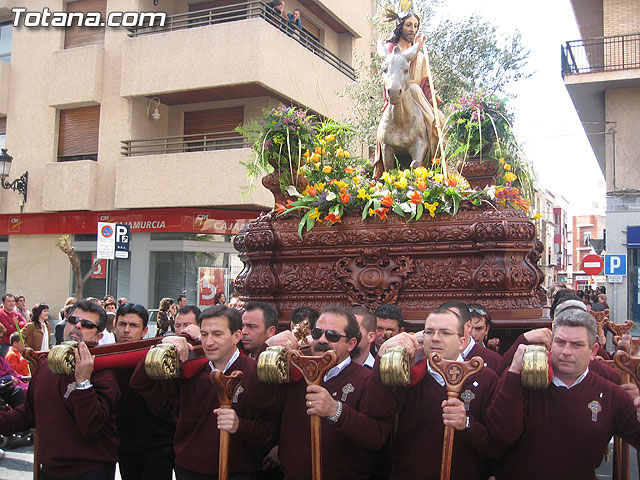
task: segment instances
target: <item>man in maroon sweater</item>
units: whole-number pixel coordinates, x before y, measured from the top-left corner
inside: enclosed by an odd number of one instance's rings
[[[276,308],[265,302],[250,302],[245,305],[245,310],[242,316],[242,343],[245,350],[250,357],[257,359],[260,353],[266,349],[265,341],[276,333],[278,325],[278,318]]]
[[[172,444],[177,421],[173,412],[154,411],[154,404],[148,402],[139,394],[133,391],[129,385],[135,367],[126,367],[113,370],[121,392],[121,396],[117,412],[117,425],[120,438],[119,459],[119,470],[123,480],[151,479],[156,480],[171,480],[174,466],[174,455]],[[127,302],[117,309],[115,324],[116,343],[124,343],[142,340],[147,332],[148,312],[144,306]]]
[[[357,347],[361,335],[359,326],[354,316],[347,310],[333,305],[323,308],[312,332],[313,340],[311,346],[314,355],[321,355],[330,349],[336,352],[339,363],[328,372],[319,386],[306,386],[303,379],[284,385],[279,393],[283,396],[279,453],[281,467],[287,480],[307,480],[311,478],[310,415],[322,416],[322,440],[323,476],[327,479],[369,479],[372,466],[370,451],[380,449],[384,443],[392,420],[381,420],[368,416],[365,411],[366,386],[369,369],[353,362],[351,358],[357,355]],[[274,343],[294,349],[298,339],[289,331],[284,331],[273,338]]]
[[[424,360],[412,368],[412,384],[409,388],[392,389],[381,384],[379,360],[370,375],[367,410],[377,416],[397,418],[397,425],[392,442],[391,457],[393,464],[391,479],[428,478],[439,478],[445,425],[453,427],[455,431],[452,462],[451,479],[483,479],[484,458],[497,458],[503,453],[503,448],[491,440],[484,424],[484,417],[498,381],[496,374],[490,369],[486,368],[466,381],[460,399],[448,399],[443,378]],[[422,347],[412,335],[403,333],[386,341],[380,348],[381,357],[391,346],[404,346],[412,358],[422,348],[426,356],[436,351],[447,360],[462,361],[461,353],[465,344],[464,334],[465,321],[449,309],[436,309],[426,318]]]
[[[487,414],[487,427],[495,441],[512,446],[497,466],[496,479],[596,479],[595,470],[601,462],[611,436],[618,435],[635,447],[640,448],[640,426],[631,396],[620,387],[591,372],[588,365],[597,352],[596,323],[590,314],[579,309],[569,309],[556,315],[551,348],[551,358],[554,374],[552,383],[545,389],[524,391],[521,382],[522,361],[525,345],[519,345],[508,370],[501,377],[497,392]]]
[[[115,413],[120,391],[110,370],[94,371],[94,359],[84,342],[97,342],[102,336],[102,332],[106,325],[106,313],[101,306],[87,301],[79,301],[74,304],[64,331],[64,339],[80,342],[75,354],[75,376],[54,375],[49,369],[45,360],[34,373],[23,405],[9,412],[0,415],[0,434],[9,435],[35,426],[38,440],[37,455],[42,467],[41,480],[54,479],[105,480],[114,478],[118,447]]]
[[[16,304],[14,295],[7,293],[2,296],[2,308],[0,308],[0,323],[4,329],[4,334],[0,339],[0,355],[4,356],[9,349],[10,343],[10,338],[11,334],[17,331],[16,326],[16,319],[20,328],[23,326],[25,321],[20,314],[15,311],[15,306]]]
[[[241,338],[242,321],[238,311],[221,304],[204,310],[198,319],[202,346],[206,359],[194,360],[199,363],[193,376],[176,380],[154,381],[147,376],[143,360],[136,368],[130,382],[133,389],[156,404],[164,400],[166,410],[171,411],[179,403],[177,426],[173,444],[175,453],[176,474],[177,480],[201,480],[207,478],[217,478],[218,468],[219,430],[231,432],[229,444],[229,472],[232,479],[249,479],[260,470],[266,448],[274,444],[277,426],[275,419],[258,412],[258,408],[275,410],[271,388],[258,382],[255,360],[240,354],[237,345]],[[241,387],[233,400],[233,409],[221,409],[216,391],[209,378],[213,368],[227,375],[238,369],[244,373]],[[185,337],[170,336],[162,338],[162,343],[174,344],[183,363],[187,360],[192,346],[186,342]]]
[[[439,307],[451,310],[463,319],[465,323],[464,334],[464,338],[465,342],[462,354],[463,359],[467,360],[479,355],[485,361],[485,366],[497,372],[502,363],[502,357],[497,353],[483,346],[482,343],[475,341],[471,334],[472,330],[472,320],[469,308],[466,303],[459,301],[447,301]]]

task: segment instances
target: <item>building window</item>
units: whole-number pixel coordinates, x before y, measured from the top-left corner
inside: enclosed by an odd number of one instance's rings
[[[129,297],[130,289],[130,269],[131,263],[130,259],[118,259],[110,261],[107,259],[105,271],[93,276],[88,279],[84,285],[83,292],[83,297],[94,297],[102,299],[106,295],[111,295],[116,298],[123,297]],[[81,272],[86,273],[90,267],[94,253],[87,251],[76,252],[80,260],[81,268]],[[72,295],[75,291],[75,277],[72,273],[71,290]]]
[[[0,22],[0,61],[10,62],[11,53],[12,25],[11,21],[6,22]]]
[[[591,232],[584,232],[584,236],[583,246],[587,247],[591,246]]]
[[[98,149],[99,131],[100,105],[94,106],[77,108],[60,111],[58,154],[58,161],[97,160]]]
[[[94,44],[103,44],[105,35],[105,27],[81,27],[74,25],[65,29],[65,36],[64,49]],[[78,0],[73,2],[68,2],[66,11],[70,13],[75,12],[85,13],[88,12],[100,12],[103,19],[106,19],[106,0]]]
[[[6,292],[6,286],[7,266],[7,260],[8,252],[4,251],[0,251],[0,292]]]
[[[244,121],[244,106],[236,107],[206,110],[192,111],[184,113],[184,133],[185,137],[186,151],[214,150],[228,148],[236,148],[242,145],[243,140],[240,134],[234,129]]]
[[[0,118],[0,148],[6,148],[6,117],[2,117],[4,118]]]

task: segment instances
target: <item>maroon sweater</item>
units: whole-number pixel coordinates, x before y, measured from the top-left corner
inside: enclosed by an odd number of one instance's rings
[[[631,397],[622,388],[591,372],[584,379],[581,383],[569,389],[551,384],[547,389],[522,391],[520,375],[506,371],[501,378],[497,392],[487,414],[487,425],[491,435],[495,440],[512,446],[497,467],[496,479],[538,480],[543,479],[596,479],[595,470],[600,464],[611,436],[618,435],[637,448],[640,447],[640,428]],[[589,406],[594,401],[598,402],[600,410],[594,418]]]
[[[485,347],[480,343],[476,342],[474,346],[465,359],[470,359],[476,356],[480,356],[484,361],[486,366],[495,372],[499,370],[501,365],[503,361],[502,357],[497,353]]]
[[[595,359],[590,362],[589,367],[590,370],[604,378],[618,385],[621,383],[621,376],[619,372]],[[503,363],[497,372],[499,376],[510,367],[517,349],[520,344],[528,345],[529,343],[522,333],[516,340],[509,350],[503,355]]]
[[[31,427],[35,426],[38,438],[38,457],[45,474],[56,477],[73,477],[95,469],[107,463],[117,462],[118,438],[116,427],[116,408],[119,397],[118,386],[111,371],[105,370],[94,372],[91,378],[92,387],[71,392],[68,398],[63,398],[68,386],[75,380],[73,376],[63,376],[52,374],[45,360],[36,370],[30,384],[24,404],[8,413],[0,415],[0,434],[5,435],[26,430]]]
[[[154,411],[145,401],[143,396],[133,391],[129,385],[130,378],[133,373],[134,367],[113,369],[121,394],[117,410],[117,426],[120,439],[120,451],[127,452],[146,452],[151,449],[172,445],[174,435],[176,427],[176,419],[173,411],[163,412]]]
[[[168,412],[176,405],[175,399],[179,399],[179,410],[176,430],[173,444],[176,457],[176,466],[195,473],[205,475],[217,475],[220,432],[217,427],[217,415],[212,412],[220,406],[216,391],[209,378],[211,369],[208,363],[203,363],[201,370],[190,378],[164,381],[155,381],[146,376],[143,360],[136,368],[130,382],[131,387],[146,398],[157,403],[159,398],[164,398]],[[229,448],[229,473],[251,473],[260,471],[266,448],[274,443],[276,437],[277,423],[274,417],[260,413],[252,407],[263,405],[268,408],[273,397],[271,388],[258,382],[255,360],[241,354],[225,373],[229,374],[235,370],[243,371],[242,391],[233,406],[239,418],[239,428],[235,434],[230,435]]]
[[[412,369],[412,386],[400,389],[392,389],[383,385],[380,379],[379,361],[374,367],[370,376],[368,398],[371,403],[368,408],[373,414],[388,417],[397,416],[397,428],[392,441],[391,457],[393,464],[391,479],[408,479],[419,478],[438,479],[440,474],[444,429],[441,404],[447,397],[445,388],[439,384],[427,370],[425,361],[417,368]],[[474,420],[469,431],[455,431],[453,449],[451,478],[471,480],[483,478],[484,458],[499,458],[504,450],[501,446],[492,441],[484,424],[485,413],[489,405],[498,382],[498,376],[488,367],[469,379],[464,385],[462,392],[469,391],[473,397],[469,402],[468,414]]]
[[[367,380],[370,370],[352,361],[339,375],[321,384],[336,400],[342,401],[344,388],[350,383],[354,391],[346,395],[341,415],[334,426],[323,417],[321,424],[322,438],[323,477],[327,479],[369,479],[372,467],[370,451],[382,448],[392,421],[383,421],[366,415],[365,410],[367,391]],[[279,450],[279,459],[286,480],[308,480],[312,477],[311,462],[310,417],[305,406],[306,384],[302,379],[293,383],[283,385],[280,393],[284,395]]]

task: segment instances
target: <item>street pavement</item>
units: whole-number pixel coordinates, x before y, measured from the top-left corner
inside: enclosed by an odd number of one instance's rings
[[[15,449],[9,449],[5,450],[5,457],[0,462],[0,480],[31,480],[33,477],[33,446],[28,446]],[[597,471],[597,478],[604,480],[612,479],[612,462],[608,462],[604,461]],[[638,472],[637,455],[632,447],[630,456],[631,460],[630,479],[638,478]],[[122,480],[118,470],[116,470],[116,480]],[[611,452],[612,445],[608,448]]]

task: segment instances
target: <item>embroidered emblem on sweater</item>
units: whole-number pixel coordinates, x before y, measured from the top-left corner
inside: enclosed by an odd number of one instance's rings
[[[471,401],[476,398],[474,393],[470,390],[468,389],[464,391],[460,397],[463,401],[465,406],[465,411],[469,411]]]
[[[245,389],[241,386],[239,386],[236,391],[233,398],[232,402],[234,403],[238,403],[238,397],[244,390]]]
[[[595,400],[594,400],[587,405],[588,409],[591,410],[592,414],[592,421],[595,422],[597,421],[597,417],[598,413],[602,410],[602,408],[599,402]]]
[[[343,387],[341,401],[344,402],[347,400],[347,396],[355,390],[352,384],[348,383]]]

